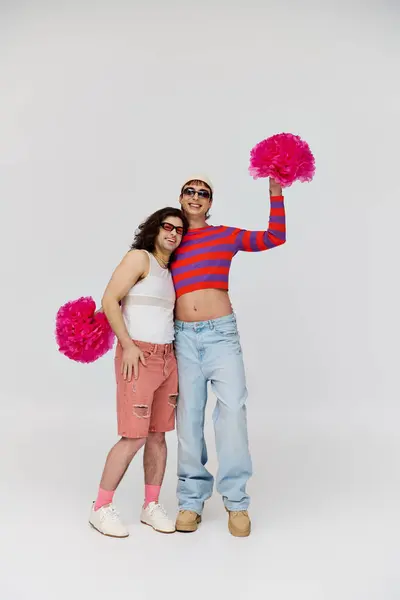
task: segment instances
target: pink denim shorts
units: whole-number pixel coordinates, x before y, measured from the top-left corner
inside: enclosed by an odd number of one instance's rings
[[[117,409],[118,435],[129,438],[138,438],[147,437],[149,432],[166,432],[175,429],[175,412],[178,394],[178,382],[177,365],[172,343],[158,345],[134,340],[135,344],[143,351],[146,361],[146,367],[139,361],[138,379],[135,380],[133,373],[131,381],[124,380],[121,370],[122,362],[122,346],[118,343],[116,348],[115,361],[115,370],[117,389]]]

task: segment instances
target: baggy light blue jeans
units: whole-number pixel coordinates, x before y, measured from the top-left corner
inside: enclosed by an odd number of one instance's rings
[[[246,510],[249,505],[249,497],[246,491],[246,484],[252,473],[252,466],[248,442],[246,410],[247,391],[242,352],[235,316],[231,315],[217,319],[199,322],[189,322],[175,321],[175,348],[178,365],[179,391],[177,411],[178,459],[178,484],[177,493],[180,510],[191,510],[201,514],[206,500],[212,495],[214,479],[205,466],[208,459],[204,431],[205,410],[207,399],[207,385],[209,381],[217,400],[213,415],[218,465],[216,488],[221,495],[225,506],[228,510]]]

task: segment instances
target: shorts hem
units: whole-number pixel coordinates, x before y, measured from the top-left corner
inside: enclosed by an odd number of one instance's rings
[[[175,427],[171,428],[165,428],[155,429],[151,431],[148,432],[150,433],[167,433],[175,430]]]
[[[118,431],[117,435],[128,439],[136,439],[147,438],[149,432],[147,432],[141,435],[133,434],[125,432]]]
[[[176,429],[177,428],[174,427],[170,428],[160,428],[149,430],[143,434],[141,435],[134,434],[130,433],[124,433],[119,430],[118,432],[118,436],[123,437],[129,439],[135,439],[146,438],[148,437],[150,433],[167,433]]]

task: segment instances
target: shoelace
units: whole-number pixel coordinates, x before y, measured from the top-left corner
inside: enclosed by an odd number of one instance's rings
[[[157,516],[162,516],[160,517],[168,519],[168,516],[164,507],[160,504],[157,503],[155,504],[149,508],[149,512],[151,516],[152,516],[155,512]]]
[[[112,505],[107,506],[109,507],[104,507],[103,510],[103,519],[107,517],[114,521],[119,519],[119,514],[115,507]]]
[[[247,511],[243,510],[241,511],[230,511],[231,516],[234,518],[241,515],[246,516],[247,516]]]

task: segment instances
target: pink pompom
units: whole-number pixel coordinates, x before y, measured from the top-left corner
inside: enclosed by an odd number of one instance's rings
[[[310,182],[313,178],[315,171],[315,161],[308,144],[299,137],[289,133],[280,133],[266,139],[257,144],[251,151],[249,172],[254,179],[270,177],[274,179],[283,187],[290,187],[295,181]]]
[[[104,313],[102,312],[96,312],[96,304],[92,297],[82,297],[76,300],[68,302],[59,309],[56,316],[56,339],[60,352],[72,360],[83,363],[90,363],[95,361],[113,348],[115,336]]]

